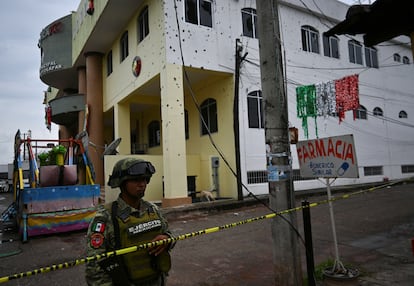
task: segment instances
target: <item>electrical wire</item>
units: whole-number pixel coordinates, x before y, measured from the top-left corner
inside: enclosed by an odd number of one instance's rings
[[[179,20],[178,15],[176,0],[174,0],[174,4],[176,20],[178,31],[178,37],[180,50],[181,60],[183,68],[183,74],[188,86],[187,86],[194,104],[200,115],[201,120],[204,127],[207,131],[208,137],[212,145],[218,153],[221,158],[235,178],[237,178],[237,174],[235,170],[231,166],[226,158],[224,153],[219,149],[213,138],[209,128],[202,115],[200,106],[198,103],[189,78],[188,74],[186,70],[183,52],[182,45]],[[242,187],[248,192],[249,196],[253,197],[256,201],[260,203],[273,213],[277,213],[277,211],[273,209],[267,204],[265,203],[252,192],[248,188],[242,181],[241,183]],[[305,246],[305,241],[296,227],[286,218],[282,214],[280,216],[283,220],[288,223]],[[289,179],[292,180],[292,178]]]

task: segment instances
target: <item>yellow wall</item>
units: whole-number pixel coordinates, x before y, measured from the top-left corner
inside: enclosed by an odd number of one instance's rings
[[[121,190],[118,188],[113,189],[107,185],[108,179],[109,181],[109,176],[112,172],[113,167],[115,163],[124,158],[128,157],[132,157],[141,159],[149,161],[155,166],[156,171],[147,187],[146,193],[144,199],[150,201],[160,202],[162,198],[163,194],[163,184],[162,180],[163,176],[163,160],[162,156],[152,155],[109,155],[104,157],[105,183],[105,202],[107,203],[116,200]],[[197,171],[194,173],[190,173],[187,175],[199,176],[200,174],[199,169],[200,171],[200,161],[198,156],[187,156],[187,163],[190,168]],[[200,191],[200,187],[197,178],[196,181],[196,189]]]
[[[150,31],[148,35],[142,42],[138,43],[137,36],[137,18],[142,9],[149,3],[145,1],[124,30],[120,31],[119,36],[114,43],[112,47],[113,67],[113,73],[106,77],[106,59],[104,62],[103,73],[106,78],[104,82],[104,111],[108,110],[112,106],[134,92],[139,87],[159,75],[160,68],[165,62],[165,41],[163,35],[164,30],[162,6],[162,2],[152,1],[151,5],[148,5],[149,21]],[[122,35],[126,30],[128,31],[129,51],[129,55],[121,63],[119,58],[120,52],[120,47],[119,42]],[[142,63],[141,74],[136,78],[132,72],[132,63],[135,56],[140,56]]]
[[[232,168],[235,170],[234,131],[233,133],[233,96],[234,84],[232,76],[228,76],[214,82],[201,87],[195,92],[199,105],[206,99],[210,97],[216,100],[218,117],[218,133],[212,133],[212,137],[217,146],[225,155]],[[214,148],[209,140],[208,135],[200,136],[201,130],[200,116],[192,99],[190,94],[186,94],[185,101],[185,107],[188,111],[189,121],[189,138],[187,141],[187,155],[200,154],[200,176],[197,177],[198,191],[210,189],[213,183],[212,177],[211,160],[211,156],[220,157],[218,153]],[[229,170],[221,157],[220,160],[219,174],[220,186],[220,195],[227,197],[237,197],[236,179]],[[190,165],[187,168],[189,174],[193,172]]]

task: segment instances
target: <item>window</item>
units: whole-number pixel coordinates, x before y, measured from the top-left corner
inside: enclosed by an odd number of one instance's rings
[[[255,171],[248,171],[247,174],[247,182],[248,184],[252,184],[267,183],[268,181],[268,171],[266,170],[259,170]]]
[[[160,136],[161,138],[160,129],[160,122],[158,121],[153,121],[149,123],[148,128],[148,133],[149,147],[159,146],[160,144]]]
[[[328,37],[324,35],[323,36],[323,40],[324,56],[335,58],[339,59],[339,40],[337,37],[333,36]]]
[[[264,122],[263,105],[262,101],[263,101],[262,95],[260,90],[251,92],[247,95],[248,115],[249,128],[264,128]]]
[[[360,119],[365,119],[366,121],[367,117],[367,110],[364,106],[360,105],[358,109],[355,112],[355,118]]]
[[[404,173],[414,173],[414,165],[402,165],[401,168],[401,172]]]
[[[107,76],[109,76],[113,71],[113,64],[112,53],[112,49],[107,55],[106,59],[107,69]]]
[[[209,133],[213,133],[218,131],[217,113],[217,109],[216,100],[212,99],[213,98],[208,98],[202,103],[200,107],[201,111],[201,135],[205,135]]]
[[[257,31],[256,26],[257,28],[257,17],[256,10],[251,8],[243,8],[242,11],[243,32],[243,36],[244,36],[252,38],[258,38]]]
[[[401,56],[397,53],[396,52],[393,56],[394,61],[397,62],[401,62]]]
[[[310,26],[302,26],[301,30],[302,36],[302,47],[304,51],[312,52],[315,53],[319,53],[319,32],[314,28]]]
[[[349,42],[348,40],[349,58],[349,59],[351,63],[360,64],[362,65],[362,45],[356,41],[354,40],[350,40]]]
[[[120,42],[120,55],[121,63],[128,55],[128,31],[125,31],[121,37]]]
[[[383,116],[383,110],[380,108],[379,107],[375,107],[373,110],[373,115],[376,116]]]
[[[189,126],[188,111],[186,110],[184,110],[184,114],[185,126],[185,139],[189,139]]]
[[[403,110],[402,109],[399,113],[399,118],[407,118],[408,116],[407,117],[407,112],[406,112]]]
[[[211,0],[185,0],[184,5],[185,3],[185,21],[189,23],[210,27],[212,27],[212,5]]]
[[[137,35],[138,42],[141,42],[149,33],[149,25],[148,10],[148,6],[146,6],[140,13],[138,17],[138,27],[137,32],[138,30],[138,37]]]
[[[377,50],[374,48],[369,47],[365,47],[365,56],[366,66],[376,68],[378,68],[378,61]]]
[[[406,56],[404,56],[403,59],[403,63],[406,64],[410,64],[410,61],[408,57]]]
[[[383,167],[381,166],[371,166],[367,167],[364,167],[364,176],[368,176],[381,175],[383,174]]]

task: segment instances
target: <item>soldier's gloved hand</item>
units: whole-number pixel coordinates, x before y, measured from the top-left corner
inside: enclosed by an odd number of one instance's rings
[[[155,246],[151,248],[150,247],[149,254],[152,255],[157,256],[163,252],[164,251],[168,249],[168,244],[163,244],[161,245]],[[151,242],[154,242],[160,240],[168,239],[169,237],[170,236],[163,234],[159,234],[161,235],[157,235]]]

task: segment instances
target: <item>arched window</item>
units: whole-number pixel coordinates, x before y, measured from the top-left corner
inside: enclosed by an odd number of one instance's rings
[[[207,98],[200,106],[201,112],[201,135],[205,135],[209,133],[211,133],[218,132],[217,111],[217,107],[216,100],[211,98]]]
[[[401,62],[401,57],[398,53],[394,53],[393,58],[395,62]]]
[[[402,110],[399,112],[399,118],[407,118],[408,116],[406,111]]]
[[[160,129],[160,122],[155,120],[153,121],[151,121],[148,126],[148,138],[149,144],[148,142],[149,147],[160,146],[160,136],[161,138]]]
[[[339,59],[339,41],[338,37],[334,36],[331,36],[327,37],[326,35],[323,35],[323,42],[324,56],[335,58]]]
[[[302,49],[309,52],[318,53],[319,55],[319,32],[314,28],[310,26],[302,26],[301,28],[302,42]]]
[[[140,42],[149,34],[149,21],[148,10],[148,6],[145,6],[141,12],[140,13],[137,20],[138,30],[137,28],[138,34],[137,38],[139,43]]]
[[[373,115],[376,116],[383,116],[383,110],[380,108],[379,107],[375,107],[373,110]]]
[[[363,119],[367,120],[367,110],[364,106],[360,105],[358,109],[355,112],[355,118],[358,119]]]
[[[256,90],[258,91],[253,91],[248,94],[247,96],[248,112],[248,116],[249,128],[264,128],[264,119],[262,98],[262,94],[260,90]]]
[[[252,8],[243,8],[241,11],[242,15],[243,31],[243,36],[244,36],[252,38],[258,38],[257,33],[257,17],[256,10]]]
[[[406,64],[410,64],[410,59],[406,56],[404,56],[403,59],[403,63]]]

